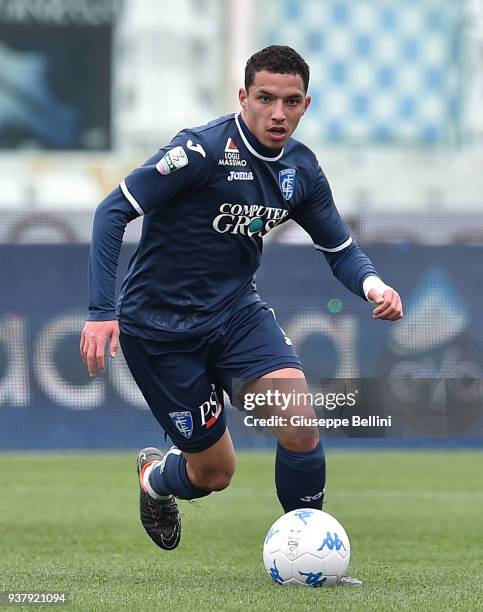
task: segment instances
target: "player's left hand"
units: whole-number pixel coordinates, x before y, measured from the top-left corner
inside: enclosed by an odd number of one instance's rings
[[[373,288],[368,292],[367,296],[370,302],[376,306],[373,311],[373,318],[378,319],[394,321],[401,319],[403,316],[403,308],[401,299],[398,293],[394,289],[390,288],[386,289],[382,295],[378,290]]]

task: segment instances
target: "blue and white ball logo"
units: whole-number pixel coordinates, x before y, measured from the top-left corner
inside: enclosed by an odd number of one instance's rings
[[[270,528],[264,541],[263,550],[263,558],[266,569],[271,580],[282,586],[303,586],[311,588],[336,586],[346,573],[350,560],[350,542],[342,525],[332,516],[320,510],[308,508],[299,508],[280,517]]]
[[[295,189],[296,181],[296,170],[292,168],[289,168],[284,170],[279,171],[279,185],[283,196],[286,200],[290,200],[292,197]]]

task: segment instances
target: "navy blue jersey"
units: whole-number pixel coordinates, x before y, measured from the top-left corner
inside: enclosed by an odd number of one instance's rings
[[[233,312],[261,299],[253,287],[253,277],[260,263],[263,237],[278,225],[292,218],[309,233],[316,248],[325,255],[336,277],[353,292],[363,297],[362,282],[368,275],[376,275],[373,265],[352,239],[335,206],[329,185],[314,154],[296,139],[290,139],[282,150],[268,149],[259,143],[244,123],[240,115],[228,115],[196,128],[183,130],[166,146],[129,175],[99,206],[95,215],[89,267],[89,320],[97,321],[119,319],[123,332],[149,339],[160,339],[160,335],[201,334],[216,328]],[[114,300],[115,277],[123,234],[127,223],[140,215],[144,215],[142,234],[123,283],[116,311]]]

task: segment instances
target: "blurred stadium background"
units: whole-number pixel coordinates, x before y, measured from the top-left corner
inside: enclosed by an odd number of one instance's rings
[[[182,129],[238,109],[237,96],[247,56],[267,44],[290,44],[302,53],[310,65],[313,103],[296,136],[314,149],[329,178],[338,207],[385,279],[399,289],[406,303],[406,320],[396,325],[372,321],[369,307],[338,285],[302,230],[289,224],[270,234],[257,284],[299,351],[311,377],[411,379],[412,384],[397,391],[401,402],[431,421],[430,427],[418,427],[377,443],[481,446],[483,440],[481,288],[483,284],[483,8],[480,0],[205,0],[1,0],[0,15],[0,449],[133,448],[159,443],[159,430],[132,381],[122,357],[111,363],[106,377],[90,380],[78,352],[78,339],[86,314],[86,264],[93,212],[99,201],[133,168]],[[124,267],[139,233],[139,223],[128,226],[122,260]],[[239,445],[264,446],[267,440],[236,427]],[[336,442],[360,445],[342,433]],[[414,391],[418,379],[426,381],[419,394]]]

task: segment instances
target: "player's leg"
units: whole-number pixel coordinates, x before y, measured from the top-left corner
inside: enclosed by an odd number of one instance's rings
[[[326,475],[325,455],[317,429],[311,421],[316,415],[310,402],[300,402],[299,398],[310,398],[304,374],[301,370],[292,368],[282,368],[264,375],[249,387],[267,388],[267,383],[287,400],[292,397],[291,403],[284,401],[283,408],[284,425],[271,428],[277,440],[277,446],[275,468],[275,480],[277,493],[280,503],[286,512],[302,507],[322,509],[325,489]],[[281,414],[281,406],[276,406],[272,408],[273,414]]]
[[[243,393],[264,393],[268,397],[268,391],[278,392],[278,396],[272,393],[272,397],[291,396],[307,396],[308,391],[301,363],[290,340],[277,323],[273,311],[262,304],[256,304],[237,313],[225,331],[217,362],[217,370],[219,377],[235,403],[243,404]],[[316,418],[311,403],[298,405],[294,402],[277,404],[266,404],[260,416],[267,417],[274,416],[283,417],[283,423],[272,430],[278,442],[276,458],[275,477],[278,497],[286,512],[300,507],[322,508],[325,483],[325,456],[316,428],[303,420]],[[295,426],[291,421],[292,416],[299,416],[303,423]],[[242,393],[232,387],[235,379],[235,387],[242,388]]]
[[[186,500],[200,498],[208,495],[213,491],[220,491],[228,486],[234,471],[234,448],[227,428],[221,438],[208,449],[195,453],[187,453],[174,446],[165,454],[155,448],[149,447],[142,450],[138,455],[137,466],[140,484],[140,517],[145,530],[154,542],[163,549],[170,550],[178,545],[181,534],[181,524],[179,512],[175,497]],[[218,461],[224,468],[220,469]]]
[[[173,344],[150,341],[121,334],[121,344],[125,358],[136,382],[156,418],[175,445],[164,456],[158,449],[150,447],[139,452],[137,465],[140,482],[140,512],[143,525],[153,541],[163,548],[172,549],[179,543],[179,512],[174,498],[193,499],[208,495],[213,490],[219,490],[228,484],[234,469],[234,450],[227,429],[221,393],[216,391],[205,369],[204,343],[201,339],[196,346],[189,342]],[[217,469],[207,470],[209,461],[214,466],[213,457],[216,453],[219,463]]]
[[[209,448],[203,451],[196,453],[184,453],[187,463],[187,472],[189,480],[197,487],[211,491],[220,491],[228,487],[235,470],[235,452],[230,434],[227,428],[222,437]]]
[[[220,491],[228,487],[235,470],[235,453],[229,432],[226,428],[224,433],[213,445],[206,449],[198,452],[183,452],[175,446],[166,453],[164,460],[152,464],[144,477],[145,487],[150,487],[152,496],[162,496],[172,494],[181,499],[189,500],[205,496],[214,491]]]

